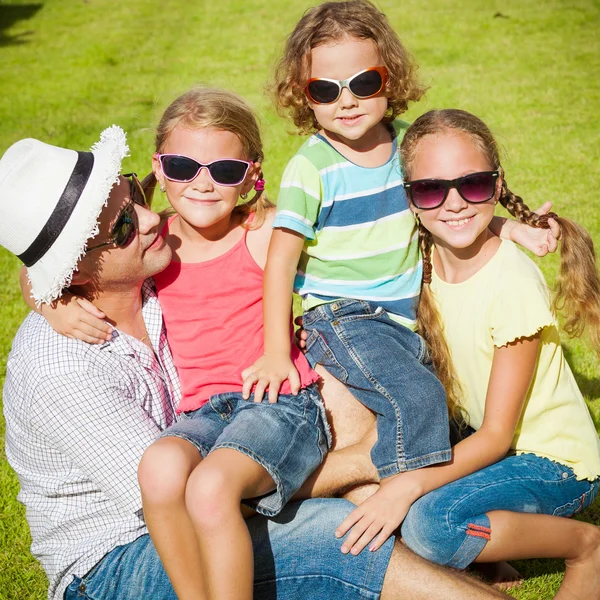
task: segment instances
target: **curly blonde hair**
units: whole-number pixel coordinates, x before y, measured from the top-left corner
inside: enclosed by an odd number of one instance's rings
[[[548,220],[550,216],[556,220],[561,230],[561,260],[554,293],[552,307],[555,312],[563,312],[565,319],[563,328],[571,337],[579,336],[586,330],[596,352],[600,354],[600,282],[597,269],[593,242],[588,232],[581,226],[568,219],[554,214],[539,215],[529,209],[522,199],[510,190],[504,176],[499,201],[517,221],[539,228],[549,228]],[[499,147],[490,130],[479,118],[465,111],[454,109],[429,111],[417,119],[407,130],[401,144],[400,153],[404,180],[410,180],[410,174],[419,143],[425,136],[459,132],[468,135],[482,152],[493,170],[501,170]],[[419,326],[430,347],[432,356],[441,381],[449,389],[448,396],[454,398],[456,377],[450,354],[444,338],[443,325],[429,287],[432,271],[431,258],[432,235],[420,224],[419,230],[423,259],[423,289],[420,301],[418,315]]]
[[[190,128],[212,128],[233,133],[240,139],[246,158],[263,164],[264,160],[263,146],[257,119],[253,111],[241,97],[229,91],[210,87],[197,87],[186,92],[171,103],[164,112],[156,129],[155,144],[156,152],[162,152],[169,136],[178,125]],[[256,190],[254,196],[248,201],[236,206],[235,210],[245,218],[255,212],[255,218],[248,227],[257,228],[261,226],[268,212],[274,205],[267,198],[263,190]],[[157,182],[152,172],[142,182],[148,201],[151,201]],[[262,171],[259,177],[263,178]]]
[[[388,108],[383,122],[388,123],[407,110],[408,103],[418,101],[426,90],[419,82],[416,75],[417,67],[412,58],[390,25],[386,16],[367,0],[351,0],[344,2],[327,2],[306,11],[287,40],[284,52],[276,67],[274,82],[271,89],[278,112],[282,115],[291,117],[300,133],[312,133],[320,128],[304,92],[311,71],[311,50],[316,47],[347,38],[370,40],[375,44],[389,75],[385,90],[388,100]]]

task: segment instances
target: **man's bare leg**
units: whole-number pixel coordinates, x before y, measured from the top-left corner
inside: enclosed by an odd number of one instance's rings
[[[328,419],[333,433],[333,442],[332,451],[339,450],[358,443],[371,431],[375,429],[376,419],[374,414],[357,400],[344,384],[327,372],[321,365],[317,365],[315,369],[321,377],[321,392],[326,407]]]
[[[483,600],[503,598],[510,598],[503,593],[493,589],[481,582],[466,575],[462,572],[432,564],[414,554],[400,542],[396,541],[382,587],[381,600]]]

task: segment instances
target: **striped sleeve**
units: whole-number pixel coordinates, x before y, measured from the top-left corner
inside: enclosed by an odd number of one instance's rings
[[[317,169],[305,156],[298,154],[291,159],[284,171],[277,206],[277,213],[273,224],[273,228],[286,228],[297,232],[310,240],[316,239],[314,226],[320,210],[322,190],[321,178]]]

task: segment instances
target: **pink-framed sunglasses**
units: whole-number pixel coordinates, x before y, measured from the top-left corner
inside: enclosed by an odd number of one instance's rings
[[[243,182],[253,161],[245,161],[238,159],[220,159],[204,164],[200,163],[194,159],[183,155],[175,154],[165,154],[155,153],[154,156],[159,162],[163,173],[167,179],[176,182],[186,183],[195,179],[203,168],[207,169],[211,179],[215,184],[225,186],[236,186]]]

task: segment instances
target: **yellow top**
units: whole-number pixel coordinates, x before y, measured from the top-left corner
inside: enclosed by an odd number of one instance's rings
[[[550,309],[549,289],[538,267],[510,241],[503,241],[496,253],[484,267],[469,279],[459,284],[450,284],[441,280],[434,271],[431,286],[444,323],[448,343],[456,371],[464,393],[463,406],[468,416],[470,426],[477,430],[483,423],[485,401],[495,347],[501,347],[514,340],[541,332],[539,356],[535,372],[511,446],[513,454],[532,453],[572,467],[578,479],[595,479],[600,473],[600,441],[587,407],[563,354],[556,321]]]

